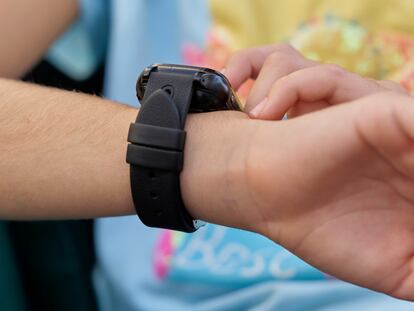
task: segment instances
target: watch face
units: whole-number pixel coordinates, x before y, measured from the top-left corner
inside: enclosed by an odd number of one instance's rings
[[[194,77],[194,89],[190,108],[190,112],[208,112],[222,110],[236,110],[241,111],[241,105],[235,92],[233,91],[229,82],[225,76],[219,72],[211,69],[198,67],[178,65],[160,64],[148,67],[142,72],[137,82],[137,96],[140,101],[142,100],[145,94],[145,89],[152,72],[165,72],[177,74],[190,75]]]

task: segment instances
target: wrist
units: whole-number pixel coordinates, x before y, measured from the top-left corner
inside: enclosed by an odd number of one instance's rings
[[[223,225],[251,230],[256,216],[249,214],[254,210],[246,178],[246,167],[251,141],[259,121],[250,120],[244,113],[234,112],[220,112],[189,115],[186,126],[187,140],[185,149],[184,166],[180,179],[182,196],[185,205],[189,212],[194,218]]]

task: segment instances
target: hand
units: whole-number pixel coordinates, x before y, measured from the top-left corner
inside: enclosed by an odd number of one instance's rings
[[[192,164],[183,171],[184,180],[198,180],[197,184],[188,182],[184,195],[185,202],[195,216],[226,225],[235,226],[258,232],[265,235],[323,271],[341,279],[400,298],[414,300],[414,254],[414,122],[414,99],[408,96],[388,92],[372,95],[348,104],[334,107],[283,122],[271,122],[240,119],[232,140],[228,134],[216,144],[207,144],[191,157]],[[210,183],[204,181],[204,175],[211,177],[226,163],[229,167],[228,174]],[[240,147],[236,147],[240,132],[247,138]],[[199,139],[206,138],[204,130],[200,129]],[[194,130],[188,140],[195,143]],[[219,167],[209,165],[215,158]],[[236,126],[232,121],[227,121],[230,127]],[[207,118],[199,114],[198,118]]]
[[[405,89],[397,83],[390,81],[380,81],[364,78],[356,74],[348,72],[336,65],[324,65],[306,59],[297,51],[289,45],[275,45],[243,50],[235,54],[227,64],[225,72],[235,88],[239,87],[243,82],[250,78],[257,78],[255,83],[247,100],[246,110],[252,118],[275,120],[281,119],[288,111],[290,118],[333,105],[357,99],[372,94],[389,90],[406,93]]]
[[[252,148],[248,173],[251,192],[257,207],[263,217],[263,228],[255,228],[313,265],[328,273],[347,281],[389,294],[399,298],[414,300],[414,274],[412,268],[414,264],[414,124],[414,99],[389,92],[364,98],[358,101],[278,124],[278,134],[270,138],[266,133],[270,131],[271,125],[265,124],[255,137],[262,146],[268,145],[267,149]],[[274,208],[282,203],[284,208]]]

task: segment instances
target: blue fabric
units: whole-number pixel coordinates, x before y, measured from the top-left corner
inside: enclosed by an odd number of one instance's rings
[[[96,229],[99,261],[94,278],[101,304],[103,310],[167,310],[171,311],[190,310],[210,311],[223,310],[240,310],[325,311],[360,310],[397,311],[414,310],[414,305],[409,302],[401,301],[349,284],[334,279],[322,278],[322,273],[315,273],[314,269],[267,240],[252,233],[210,225],[203,227],[189,238],[203,250],[193,250],[187,257],[197,259],[204,255],[206,263],[198,267],[193,275],[194,267],[184,265],[184,271],[179,271],[180,276],[170,275],[164,279],[155,278],[153,269],[154,249],[162,230],[148,228],[138,223],[136,217],[123,217],[115,219],[103,219],[98,221]],[[267,272],[267,277],[251,278],[251,282],[240,282],[241,278],[234,277],[238,282],[232,283],[226,282],[220,283],[236,270],[236,274],[241,271],[240,267],[251,266],[251,256],[237,256],[235,265],[231,257],[225,258],[221,257],[224,244],[228,247],[235,243],[231,236],[240,238],[242,244],[250,245],[249,250],[274,248],[274,258],[278,259],[273,267],[273,272]],[[211,273],[213,267],[220,269],[231,268],[225,274]],[[215,230],[215,243],[210,239]],[[262,259],[266,260],[268,253],[264,252]],[[210,240],[209,244],[196,242]],[[261,246],[251,245],[253,240]],[[190,246],[184,243],[184,249]],[[269,260],[267,265],[272,266]]]
[[[166,269],[164,278],[175,283],[183,283],[187,282],[213,286],[223,286],[236,289],[254,284],[276,280],[292,280],[306,281],[327,280],[329,277],[318,271],[270,240],[255,233],[214,225],[204,227],[194,234],[174,233],[170,240],[164,231],[161,235],[165,244],[173,245],[173,255],[169,257],[163,255],[159,248],[156,248],[154,263],[155,267],[156,258],[164,259],[168,258],[168,264],[158,265]]]
[[[264,237],[249,232],[210,225],[191,235],[170,234],[165,231],[145,227],[135,217],[109,218],[96,221],[96,235],[97,265],[93,276],[101,310],[281,310],[285,311],[306,310],[379,310],[414,310],[414,304],[395,299],[330,278]],[[182,46],[188,42],[203,48],[210,21],[207,3],[203,1],[119,0],[107,1],[85,0],[82,7],[84,11],[78,24],[50,51],[49,58],[73,76],[83,77],[92,71],[104,53],[101,30],[109,24],[105,93],[108,98],[135,106],[137,102],[135,94],[135,80],[144,67],[152,63],[167,62],[182,62]],[[80,67],[75,70],[68,68],[75,64]]]
[[[191,1],[191,6],[187,0],[164,1],[117,0],[112,2],[112,22],[110,35],[111,41],[108,52],[107,73],[107,79],[105,85],[106,94],[109,98],[136,106],[138,104],[135,93],[135,83],[140,72],[148,65],[154,63],[171,63],[182,62],[181,50],[184,43],[190,42],[203,47],[205,35],[210,22],[207,12],[206,3],[202,0]]]
[[[96,69],[103,60],[106,51],[108,35],[109,19],[109,0],[82,0],[80,3],[80,15],[77,21],[48,51],[47,58],[52,64],[73,79],[79,81],[87,79]]]

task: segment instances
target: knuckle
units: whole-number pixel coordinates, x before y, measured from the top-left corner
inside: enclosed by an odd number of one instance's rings
[[[269,54],[266,59],[265,61],[265,65],[274,65],[280,62],[281,54],[277,52],[272,52],[274,53]]]
[[[333,78],[339,78],[343,77],[346,73],[346,71],[341,67],[335,64],[325,64],[327,65],[322,65],[323,67],[323,69],[328,75],[329,76]]]
[[[300,62],[302,58],[300,53],[293,47],[289,44],[286,43],[276,44],[274,51],[268,55],[264,63],[267,66],[275,67],[276,66],[281,66],[289,68],[294,67]]]
[[[230,57],[228,59],[227,63],[232,64],[230,63],[235,63],[239,61],[242,61],[245,57],[245,52],[243,51],[237,51],[230,55]]]
[[[286,67],[290,67],[293,65],[294,61],[291,54],[290,56],[289,54],[283,52],[275,51],[266,58],[265,62],[265,66],[269,66],[273,67],[282,65]]]
[[[228,59],[227,63],[240,63],[245,62],[248,60],[249,56],[252,52],[252,50],[250,49],[242,49],[232,53]]]
[[[275,48],[275,52],[288,53],[297,53],[297,51],[291,44],[287,43],[278,43],[280,44],[276,44]]]

